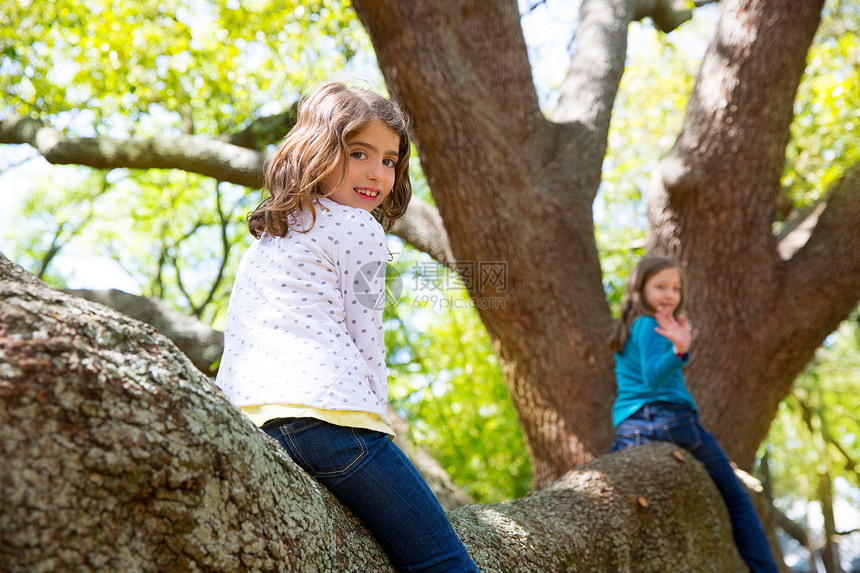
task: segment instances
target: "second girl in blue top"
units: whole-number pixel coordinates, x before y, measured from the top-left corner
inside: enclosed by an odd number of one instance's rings
[[[684,299],[684,281],[679,266],[669,258],[649,256],[639,261],[629,277],[618,321],[608,342],[610,349],[616,352],[617,397],[613,405],[612,416],[616,431],[612,452],[652,441],[668,441],[685,448],[703,464],[723,497],[730,515],[734,540],[739,552],[753,573],[778,571],[762,526],[749,497],[737,478],[727,456],[713,435],[699,424],[696,403],[686,387],[681,369],[690,361],[691,328],[681,312]]]

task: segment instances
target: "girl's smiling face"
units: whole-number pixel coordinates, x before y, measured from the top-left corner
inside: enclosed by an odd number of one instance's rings
[[[680,273],[676,268],[668,267],[652,275],[645,283],[643,289],[644,302],[655,312],[662,307],[666,306],[673,312],[678,308],[681,302],[682,294],[682,285]]]
[[[322,186],[325,192],[331,191],[330,198],[338,204],[364,209],[371,212],[379,206],[391,191],[395,182],[395,168],[399,154],[400,136],[377,119],[348,139],[349,156],[347,160],[347,173],[344,179],[340,181],[342,167],[340,163],[323,181]]]

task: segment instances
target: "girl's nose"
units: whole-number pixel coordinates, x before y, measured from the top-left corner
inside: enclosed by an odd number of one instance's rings
[[[384,179],[384,166],[381,164],[374,164],[369,171],[369,176],[372,180],[377,181]]]
[[[368,167],[367,174],[368,178],[374,179],[378,178],[379,168],[376,164],[372,164]]]

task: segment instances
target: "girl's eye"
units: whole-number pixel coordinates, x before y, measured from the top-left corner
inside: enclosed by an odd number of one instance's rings
[[[353,158],[359,159],[363,159],[366,155],[367,154],[363,151],[357,150],[359,151],[355,151],[351,152],[350,156]]]
[[[392,168],[396,166],[396,159],[387,158],[383,160],[383,164],[388,167],[392,167]]]

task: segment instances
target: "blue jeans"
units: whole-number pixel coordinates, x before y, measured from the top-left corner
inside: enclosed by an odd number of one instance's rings
[[[451,525],[439,502],[415,467],[386,434],[364,429],[338,426],[311,418],[283,418],[266,422],[262,430],[279,442],[297,464],[326,487],[363,522],[383,548],[397,570],[403,572],[474,573],[479,571]]]
[[[765,572],[774,573],[778,572],[767,538],[749,497],[737,478],[726,454],[713,435],[702,427],[695,412],[685,405],[666,402],[656,402],[645,405],[617,426],[612,452],[653,441],[664,441],[674,443],[686,449],[703,464],[723,497],[730,516],[735,544],[752,573]]]

